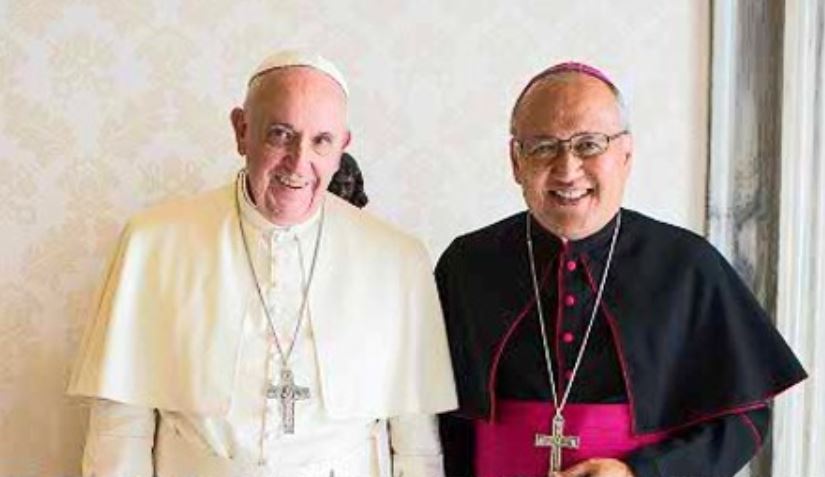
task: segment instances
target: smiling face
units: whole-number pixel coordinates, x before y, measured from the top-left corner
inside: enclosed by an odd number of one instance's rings
[[[605,226],[619,210],[632,160],[632,137],[623,135],[613,139],[604,153],[582,159],[563,148],[556,157],[545,160],[537,160],[522,152],[517,143],[536,139],[552,137],[563,139],[585,132],[602,133],[611,136],[624,130],[621,112],[615,94],[605,83],[593,77],[579,73],[561,73],[535,83],[523,97],[513,117],[513,138],[510,145],[511,161],[516,182],[521,186],[524,198],[532,214],[543,227],[558,236],[566,239],[577,240],[593,234]]]
[[[319,207],[332,176],[338,168],[341,155],[351,138],[346,125],[346,97],[340,86],[326,74],[309,67],[288,67],[271,71],[253,81],[244,108],[233,109],[231,117],[239,153],[246,157],[247,177],[249,191],[256,208],[270,221],[279,225],[293,225],[308,219]]]

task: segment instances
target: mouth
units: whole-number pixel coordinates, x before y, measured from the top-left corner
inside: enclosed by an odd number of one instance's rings
[[[275,175],[275,179],[277,183],[287,188],[294,190],[299,190],[304,188],[310,185],[310,181],[299,174],[294,174],[280,173]]]
[[[593,188],[567,188],[565,189],[549,190],[549,195],[553,198],[555,202],[563,206],[572,206],[576,205],[593,194]]]

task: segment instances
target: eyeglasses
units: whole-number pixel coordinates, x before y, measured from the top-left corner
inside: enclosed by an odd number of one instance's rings
[[[301,140],[301,134],[286,125],[276,124],[269,128],[266,139],[267,143],[274,147],[283,148],[288,148],[298,146]],[[314,152],[320,156],[327,156],[333,153],[336,145],[333,135],[329,133],[321,133],[316,136],[311,138],[311,147]]]
[[[563,150],[570,150],[573,155],[582,159],[597,156],[604,153],[609,147],[611,141],[626,134],[630,134],[628,130],[623,130],[615,134],[609,135],[603,133],[587,132],[577,133],[567,139],[561,139],[553,137],[543,137],[520,140],[516,139],[515,142],[519,152],[529,159],[534,159],[543,161],[553,159],[559,156]]]

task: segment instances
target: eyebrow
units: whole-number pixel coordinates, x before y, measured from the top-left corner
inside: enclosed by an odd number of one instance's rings
[[[266,126],[265,130],[267,133],[271,131],[276,128],[284,128],[289,130],[295,134],[302,135],[304,134],[300,132],[294,127],[288,123],[278,121],[274,121]],[[328,137],[332,139],[337,139],[339,136],[332,131],[323,130],[311,136],[313,140],[322,137]]]
[[[282,122],[281,122],[276,121],[271,123],[267,124],[266,129],[269,130],[278,127],[289,129],[293,131],[297,131],[296,130],[291,124]]]
[[[525,139],[532,139],[536,140],[547,139],[566,140],[565,139],[557,136],[546,134],[540,134],[536,135],[529,136]],[[607,134],[607,133],[596,131],[585,130],[583,131],[576,132],[566,138],[569,139],[575,136],[579,136],[589,134]]]

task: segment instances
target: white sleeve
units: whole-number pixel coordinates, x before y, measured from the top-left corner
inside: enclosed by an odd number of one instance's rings
[[[393,455],[393,477],[444,477],[443,462],[437,422],[437,418],[432,415],[407,415],[389,419],[390,442]]]
[[[150,477],[154,475],[152,453],[156,421],[154,409],[99,399],[93,402],[90,414],[89,426],[83,458],[83,477]]]

